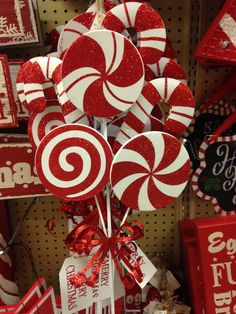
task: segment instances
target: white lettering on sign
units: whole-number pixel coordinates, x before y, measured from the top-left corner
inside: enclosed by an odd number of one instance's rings
[[[225,235],[221,232],[214,232],[208,236],[209,245],[208,247],[208,251],[213,254],[221,252],[224,249],[228,250],[227,251],[227,255],[232,255],[236,254],[236,237],[235,239],[231,238],[226,241],[223,240],[224,236]]]
[[[217,149],[216,152],[217,156],[222,157],[222,161],[216,162],[213,167],[212,171],[213,175],[217,176],[223,173],[226,179],[224,183],[223,184],[223,190],[226,191],[230,191],[234,189],[236,193],[236,166],[235,162],[236,156],[236,151],[234,151],[233,155],[230,155],[229,146],[225,144],[221,144]],[[235,203],[235,195],[233,198],[233,203]]]
[[[30,164],[24,162],[20,162],[10,166],[0,167],[0,188],[14,188],[16,185],[31,184],[37,185],[41,183],[39,179],[35,173],[35,169],[32,169]]]

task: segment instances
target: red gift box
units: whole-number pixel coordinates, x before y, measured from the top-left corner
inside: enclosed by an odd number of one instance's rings
[[[232,216],[203,219],[197,219],[180,222],[180,227],[183,245],[186,270],[189,280],[189,284],[195,313],[205,313],[209,314],[224,313],[231,314],[236,313],[236,224],[236,215]]]

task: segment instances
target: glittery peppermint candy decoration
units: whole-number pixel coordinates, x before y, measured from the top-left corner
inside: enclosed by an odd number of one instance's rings
[[[62,58],[65,52],[76,39],[83,34],[88,32],[91,28],[93,24],[96,14],[92,12],[86,12],[88,13],[83,13],[75,17],[66,24],[61,33],[58,42],[57,51],[60,58]]]
[[[135,46],[125,37],[117,33],[106,30],[96,30],[81,36],[73,43],[67,51],[63,59],[62,70],[62,82],[64,90],[72,103],[82,111],[88,115],[105,118],[115,116],[131,107],[138,97],[142,89],[144,82],[144,69],[141,57]]]
[[[29,118],[28,125],[28,131],[30,142],[34,150],[37,148],[44,136],[57,126],[65,124],[64,118],[63,116],[61,107],[58,102],[58,101],[53,100],[55,101],[49,101],[48,100],[46,109],[43,112],[39,113],[32,113]]]
[[[165,122],[164,131],[172,134],[176,136],[181,136],[193,119],[195,102],[191,90],[185,85],[178,80],[170,78],[158,78],[147,83],[144,87],[141,94],[134,105],[132,107],[126,117],[121,127],[121,129],[114,144],[113,148],[115,152],[120,148],[122,144],[126,142],[128,138],[132,137],[136,134],[141,133],[154,107],[158,105],[159,102],[164,102],[172,108]]]
[[[190,172],[190,163],[188,154],[184,146],[173,136],[163,132],[147,132],[130,139],[118,152],[114,158],[111,169],[111,183],[115,194],[122,203],[128,207],[142,211],[152,211],[164,207],[176,199],[181,193],[185,187],[188,181]]]
[[[162,57],[157,63],[153,64],[149,64],[145,65],[145,77],[146,81],[150,81],[158,77],[163,77],[172,78],[180,80],[183,84],[187,85],[187,80],[185,71],[181,65],[179,63],[172,59],[164,57]]]
[[[137,47],[140,53],[145,64],[152,64],[158,61],[161,57],[165,49],[166,43],[166,31],[164,23],[160,15],[152,8],[147,5],[135,2],[124,3],[116,6],[109,11],[106,15],[102,23],[102,26],[107,29],[121,33],[126,29],[133,28],[137,33]]]
[[[110,146],[101,134],[92,128],[87,126],[74,124],[65,124],[54,129],[45,136],[38,147],[35,158],[35,162],[37,173],[43,185],[52,193],[63,199],[68,201],[72,200],[77,201],[86,199],[92,197],[100,192],[105,187],[109,180],[109,173],[112,160],[112,152]]]

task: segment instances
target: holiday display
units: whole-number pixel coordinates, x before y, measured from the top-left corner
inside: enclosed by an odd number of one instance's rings
[[[0,128],[18,127],[17,126],[16,108],[15,106],[13,92],[9,70],[7,56],[1,54],[0,57]]]
[[[23,299],[14,306],[14,313],[88,313],[117,314],[115,307],[119,299],[124,297],[126,288],[127,303],[137,306],[141,303],[140,294],[135,293],[135,286],[144,289],[158,271],[137,243],[144,236],[144,225],[132,215],[137,211],[152,211],[161,210],[179,197],[188,183],[190,172],[190,160],[186,148],[178,137],[182,137],[194,116],[194,96],[186,84],[186,75],[181,65],[177,63],[170,42],[166,45],[166,29],[161,16],[144,1],[97,1],[91,12],[82,13],[66,23],[65,27],[54,32],[52,43],[53,56],[38,56],[27,60],[17,72],[15,81],[20,107],[29,110],[29,119],[20,123],[28,123],[28,132],[30,143],[21,143],[17,136],[14,144],[6,136],[2,139],[0,159],[0,199],[53,194],[63,202],[60,209],[70,221],[69,231],[65,238],[65,244],[71,256],[65,259],[60,271],[60,282],[61,296],[56,300],[52,286],[47,288],[40,279]],[[171,273],[166,271],[168,289],[159,289],[163,292],[162,300],[151,299],[150,294],[147,300],[159,305],[154,309],[178,312],[177,308],[165,308],[172,297],[168,287],[179,286]],[[45,236],[60,236],[54,232],[55,218],[47,217]],[[162,101],[171,108],[166,114]],[[54,48],[58,39],[57,53]]]
[[[125,37],[117,33],[105,30],[96,30],[81,36],[75,41],[72,44],[64,56],[62,66],[62,84],[71,102],[82,111],[89,115],[99,117],[111,117],[129,109],[139,96],[144,82],[144,72],[142,60],[135,46]],[[77,89],[80,89],[80,94],[78,95]],[[96,58],[93,57],[96,53]]]
[[[11,46],[13,47],[24,44],[26,45],[39,43],[40,39],[37,25],[35,15],[33,4],[31,0],[15,0],[10,2],[7,0],[2,0],[0,6],[0,30],[1,34],[0,39],[0,47],[7,47]],[[35,8],[37,5],[35,2],[34,4]]]

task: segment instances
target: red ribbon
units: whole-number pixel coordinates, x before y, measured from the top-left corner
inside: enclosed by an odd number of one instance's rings
[[[95,224],[88,223],[87,219],[81,223],[66,237],[66,245],[70,250],[79,254],[85,253],[85,254],[89,255],[92,249],[97,246],[100,246],[97,252],[93,255],[91,259],[78,274],[71,278],[71,283],[77,287],[87,284],[89,286],[94,286],[98,279],[100,270],[107,255],[110,249],[115,265],[122,282],[127,289],[133,287],[135,278],[138,282],[142,282],[143,278],[142,272],[140,268],[141,257],[132,261],[131,252],[127,245],[130,242],[139,239],[143,236],[144,228],[142,224],[138,221],[135,221],[137,225],[133,226],[127,222],[116,230],[113,234],[111,238],[108,238],[100,228]],[[120,261],[122,261],[128,268],[130,272],[123,276]],[[86,273],[93,265],[97,265],[93,269],[91,274],[86,278]]]

